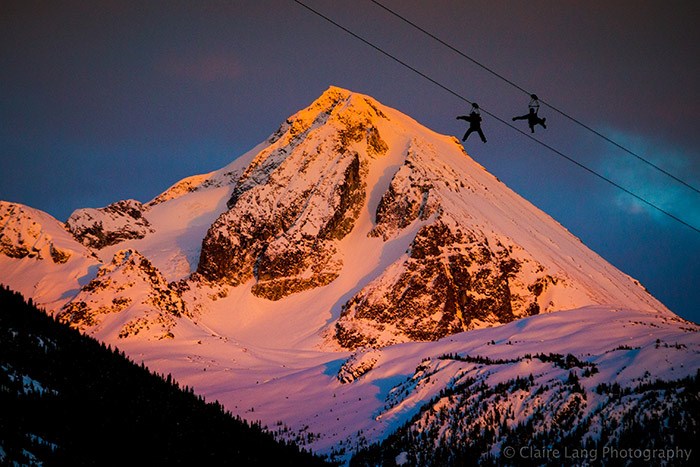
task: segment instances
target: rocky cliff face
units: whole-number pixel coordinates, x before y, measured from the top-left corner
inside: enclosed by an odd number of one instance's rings
[[[342,315],[336,324],[335,337],[343,347],[380,346],[409,341],[435,340],[451,334],[474,328],[506,323],[518,318],[540,313],[538,298],[544,289],[558,280],[543,273],[537,263],[516,258],[512,255],[513,247],[497,243],[491,246],[488,237],[471,231],[466,231],[439,220],[420,228],[405,259],[397,263],[350,299],[343,307]]]
[[[394,174],[388,188],[381,198],[375,214],[375,226],[368,235],[372,237],[380,237],[385,241],[394,237],[413,222],[417,220],[425,221],[440,211],[441,207],[436,196],[435,183],[445,183],[432,175],[421,164],[421,153],[426,150],[426,143],[412,138],[403,164]]]
[[[76,210],[65,223],[76,239],[86,246],[97,249],[116,244],[129,239],[140,239],[152,230],[148,221],[144,216],[144,206],[136,200],[123,200],[103,208],[87,208]]]
[[[112,261],[99,270],[96,277],[81,289],[77,296],[64,306],[58,314],[60,320],[80,329],[90,329],[94,332],[111,329],[121,338],[142,334],[154,338],[162,338],[173,337],[172,330],[176,323],[176,319],[186,313],[185,305],[174,284],[169,284],[147,258],[133,250],[122,250],[116,253]]]
[[[423,225],[417,232],[406,255],[345,303],[341,316],[335,326],[335,339],[344,347],[372,346],[379,347],[398,342],[421,340],[435,340],[454,333],[474,328],[506,323],[518,318],[539,313],[541,308],[538,298],[546,288],[562,280],[546,273],[543,266],[507,238],[470,226],[469,213],[456,211],[451,204],[452,192],[468,196],[476,190],[467,185],[463,177],[446,167],[428,163],[438,158],[431,144],[413,139],[409,146],[404,164],[394,175],[376,210],[374,227],[369,234],[387,241],[398,235],[413,223],[419,222]]]
[[[337,376],[337,380],[344,384],[352,383],[360,377],[373,369],[381,356],[381,351],[369,348],[360,348],[353,353],[343,364],[338,372]]]
[[[382,114],[359,97],[332,88],[310,107],[290,118],[270,139],[271,145],[257,156],[241,176],[228,203],[229,209],[211,226],[203,242],[198,274],[211,281],[220,281],[236,286],[254,278],[256,282],[251,291],[256,295],[273,300],[304,290],[325,285],[337,278],[342,268],[343,260],[338,254],[337,245],[353,228],[366,199],[366,172],[369,159],[379,157],[386,151],[386,146],[373,123]]]
[[[12,258],[19,259],[27,257],[39,260],[48,260],[60,264],[66,263],[74,252],[70,249],[57,243],[55,239],[56,232],[66,234],[57,221],[49,216],[27,207],[19,204],[0,201],[0,254]]]

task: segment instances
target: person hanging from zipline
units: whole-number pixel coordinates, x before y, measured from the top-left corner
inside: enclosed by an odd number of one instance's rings
[[[471,113],[467,116],[459,116],[455,119],[460,119],[469,122],[469,127],[461,141],[466,141],[468,137],[472,132],[476,131],[479,135],[482,141],[486,143],[486,138],[481,128],[481,123],[482,119],[480,114],[479,107],[477,103],[473,103]]]
[[[535,94],[531,94],[531,100],[529,104],[529,113],[525,115],[513,117],[512,119],[513,121],[520,120],[527,120],[532,133],[534,133],[534,129],[535,125],[539,124],[546,129],[546,118],[541,118],[538,116],[538,112],[540,104],[538,98]]]

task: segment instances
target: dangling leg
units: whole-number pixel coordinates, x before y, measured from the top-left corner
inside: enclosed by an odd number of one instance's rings
[[[469,128],[462,139],[462,141],[466,141],[468,137],[474,130],[471,128]]]
[[[480,127],[478,130],[477,130],[480,137],[482,141],[482,142],[486,143],[487,141],[485,136]]]

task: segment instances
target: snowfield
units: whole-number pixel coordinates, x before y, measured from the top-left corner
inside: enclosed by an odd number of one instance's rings
[[[421,407],[440,393],[471,377],[491,387],[511,380],[533,376],[534,384],[527,394],[535,394],[539,387],[551,387],[536,400],[528,400],[517,408],[513,423],[525,421],[539,404],[544,404],[557,385],[566,382],[573,367],[589,397],[588,406],[592,411],[604,398],[594,392],[598,385],[617,383],[625,389],[658,380],[673,381],[695,375],[700,367],[700,327],[673,316],[597,306],[530,317],[497,327],[470,331],[450,336],[436,342],[419,342],[399,344],[372,351],[340,352],[266,348],[227,338],[213,332],[208,334],[192,323],[188,336],[158,344],[156,349],[149,341],[125,340],[121,345],[137,362],[143,360],[151,368],[172,372],[176,379],[250,420],[259,420],[271,430],[285,426],[290,439],[310,439],[306,446],[319,453],[330,453],[343,447],[351,448],[365,440],[382,440],[418,413]],[[373,363],[356,378],[348,383],[344,365],[357,359],[357,354]],[[567,368],[537,355],[573,356],[577,365]],[[586,368],[596,368],[595,374],[584,377]]]

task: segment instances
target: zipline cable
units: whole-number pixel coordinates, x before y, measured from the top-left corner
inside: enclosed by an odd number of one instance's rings
[[[688,223],[669,212],[627,189],[610,179],[579,162],[553,147],[537,139],[506,121],[480,106],[480,110],[495,119],[558,155],[608,183],[641,202],[664,214],[674,220],[699,233],[700,229]],[[296,3],[355,38],[427,80],[461,100],[471,105],[473,102],[412,66],[348,29],[322,13],[305,4],[300,0],[292,0]]]
[[[526,90],[511,80],[505,77],[448,43],[386,6],[377,0],[369,0],[373,3],[404,22],[415,28],[469,61],[512,86],[528,95],[534,94]],[[541,103],[546,104],[549,108],[620,149],[676,181],[699,194],[700,190],[639,155],[577,119],[568,114],[542,99],[539,99]]]

